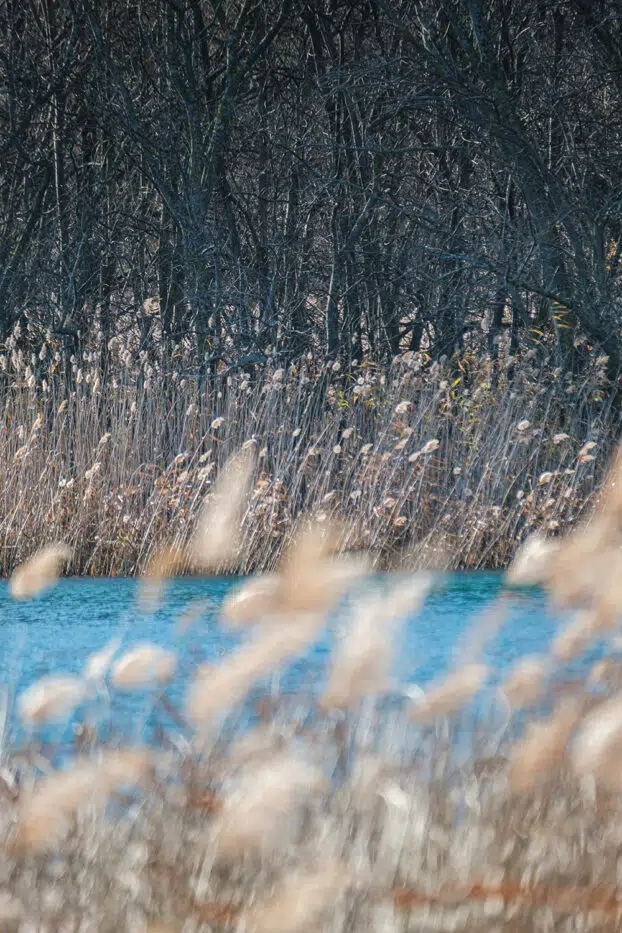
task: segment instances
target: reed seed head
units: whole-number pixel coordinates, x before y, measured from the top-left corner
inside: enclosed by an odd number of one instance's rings
[[[221,616],[231,627],[237,627],[259,621],[274,613],[278,598],[279,580],[276,574],[265,574],[250,580],[241,586],[234,589],[226,598],[221,609]]]
[[[52,587],[56,582],[63,566],[71,559],[72,551],[66,544],[53,544],[42,549],[16,569],[10,579],[9,588],[12,597],[16,599],[29,599]]]
[[[543,721],[529,724],[525,736],[513,749],[510,757],[509,778],[510,788],[515,792],[524,792],[532,790],[541,782],[548,779],[557,772],[564,761],[568,744],[574,731],[580,720],[584,707],[583,697],[564,697],[558,704],[549,718]]]
[[[250,484],[254,460],[253,447],[247,447],[242,449],[233,457],[223,467],[211,492],[200,512],[197,528],[189,547],[189,556],[199,570],[206,572],[218,571],[232,567],[238,555],[241,537],[241,523],[243,511]]]
[[[248,767],[241,775],[225,800],[212,826],[212,838],[219,855],[231,858],[252,851],[266,850],[284,841],[287,820],[308,796],[325,785],[325,780],[320,771],[302,759],[288,753],[276,754],[268,763]]]
[[[128,749],[103,754],[99,760],[78,759],[68,769],[54,772],[39,782],[32,791],[26,792],[19,799],[18,828],[15,844],[16,851],[43,851],[53,845],[60,833],[66,830],[78,810],[86,804],[102,807],[115,788],[133,786],[143,783],[152,773],[151,756],[141,750]]]
[[[557,543],[546,539],[538,533],[528,537],[523,543],[519,549],[507,572],[507,582],[513,585],[535,585],[546,582],[549,575],[551,560],[558,548]]]
[[[583,654],[589,644],[598,634],[597,620],[594,612],[587,610],[577,613],[575,618],[562,629],[553,642],[552,651],[554,657],[560,661],[566,662]]]
[[[325,709],[335,708],[344,709],[367,697],[379,695],[387,690],[394,650],[395,621],[418,611],[426,597],[431,584],[431,576],[421,575],[411,580],[395,585],[389,594],[372,597],[364,593],[355,604],[351,615],[350,624],[335,655],[328,685],[321,702],[321,707]]]
[[[317,929],[324,917],[334,909],[346,889],[349,882],[347,870],[339,863],[327,864],[322,868],[297,873],[288,877],[274,895],[267,899],[259,902],[247,911],[243,917],[245,930],[249,933],[304,933]]]
[[[541,698],[551,666],[547,658],[533,656],[524,658],[516,665],[503,685],[503,691],[512,707],[520,709],[533,705]]]
[[[453,673],[443,680],[431,685],[427,692],[420,696],[415,697],[415,704],[411,709],[412,718],[421,724],[429,724],[439,717],[451,715],[457,712],[473,699],[483,685],[488,675],[488,667],[481,663],[472,663]]]
[[[141,579],[139,590],[139,603],[143,611],[153,613],[157,611],[161,604],[167,581],[172,577],[183,570],[186,562],[184,550],[177,546],[171,546],[158,551],[151,555]]]
[[[95,684],[103,682],[108,673],[113,660],[120,646],[121,638],[115,638],[105,647],[101,651],[93,653],[88,656],[84,666],[82,675],[85,682]]]
[[[65,722],[84,698],[84,685],[82,681],[74,677],[49,676],[41,679],[21,694],[18,705],[21,719],[24,724],[32,727],[48,722]]]
[[[138,690],[153,684],[161,684],[168,683],[174,675],[177,665],[177,657],[175,653],[156,645],[147,643],[137,645],[119,658],[112,669],[111,682],[118,689],[126,691]]]
[[[279,668],[284,661],[303,652],[318,635],[324,620],[318,616],[308,615],[297,620],[297,624],[292,626],[276,626],[262,629],[258,637],[232,654],[218,665],[207,664],[200,667],[187,695],[186,710],[188,720],[198,729],[205,729],[213,725],[215,718],[234,705],[241,702],[257,681]]]
[[[622,694],[617,693],[613,698],[596,706],[584,719],[573,744],[572,761],[576,772],[581,775],[593,775],[599,783],[615,791],[622,789],[622,773],[620,766],[622,759]]]

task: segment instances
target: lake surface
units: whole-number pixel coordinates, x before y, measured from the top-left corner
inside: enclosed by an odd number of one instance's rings
[[[198,661],[218,659],[235,648],[244,636],[228,631],[219,624],[219,605],[231,588],[239,585],[239,579],[218,578],[214,579],[180,579],[171,583],[163,607],[154,615],[143,614],[136,603],[137,582],[129,579],[63,579],[55,589],[30,602],[20,603],[10,600],[6,583],[0,584],[0,628],[2,640],[2,680],[18,693],[46,674],[80,673],[88,656],[104,648],[116,636],[123,636],[123,647],[147,640],[180,651],[181,673],[167,693],[175,704],[181,706],[189,676]],[[420,614],[404,623],[397,653],[396,674],[402,681],[424,685],[463,658],[470,634],[478,631],[478,621],[503,587],[502,575],[491,573],[450,575],[428,598]],[[536,590],[511,591],[507,621],[485,646],[484,655],[498,676],[523,655],[545,651],[560,621],[549,614],[543,594]],[[280,674],[281,684],[288,689],[321,689],[334,633],[345,614],[338,613],[323,638],[303,657]],[[113,694],[107,713],[111,725],[128,739],[136,739],[149,722],[153,706],[153,695]],[[175,629],[175,621],[188,605],[197,599],[208,599],[212,604],[202,617],[181,640]],[[60,741],[72,728],[53,726],[51,738]],[[81,714],[87,718],[96,714],[90,709]],[[590,656],[598,657],[598,645]]]

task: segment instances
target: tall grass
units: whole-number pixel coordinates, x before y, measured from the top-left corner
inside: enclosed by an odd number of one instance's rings
[[[557,535],[573,524],[594,497],[617,425],[618,413],[604,388],[603,359],[578,380],[527,357],[512,375],[509,360],[498,364],[466,357],[461,371],[427,361],[425,354],[404,354],[383,372],[364,363],[345,375],[338,367],[308,360],[284,370],[264,369],[257,378],[238,370],[204,381],[192,376],[154,371],[147,361],[120,354],[113,377],[103,390],[93,353],[74,363],[74,389],[68,396],[60,379],[37,380],[18,354],[12,371],[6,357],[0,421],[0,572],[5,574],[45,542],[61,540],[73,548],[72,573],[103,575],[135,574],[145,567],[153,550],[186,542],[193,529],[202,503],[225,459],[245,442],[254,446],[257,465],[244,525],[244,544],[236,570],[247,571],[274,568],[299,513],[311,511],[352,518],[350,545],[366,547],[382,564],[391,565],[404,551],[445,555],[458,569],[505,566],[520,539],[537,526]]]

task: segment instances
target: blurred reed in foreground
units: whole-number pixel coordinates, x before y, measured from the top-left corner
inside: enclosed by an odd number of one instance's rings
[[[436,578],[432,571],[395,575],[380,591],[361,553],[350,553],[348,527],[316,514],[302,518],[275,572],[246,582],[222,607],[222,623],[245,626],[243,643],[215,665],[196,667],[183,706],[177,710],[166,692],[178,664],[175,653],[156,644],[111,644],[85,661],[82,677],[48,677],[18,696],[18,710],[31,737],[22,747],[4,747],[0,781],[0,929],[12,930],[182,931],[239,930],[272,933],[375,930],[572,931],[622,928],[619,852],[622,835],[622,664],[618,626],[622,603],[622,458],[616,458],[592,517],[564,537],[528,539],[508,570],[509,585],[544,584],[553,604],[577,615],[581,638],[552,632],[548,654],[523,659],[497,688],[482,651],[508,613],[505,592],[456,651],[454,670],[425,689],[393,680],[395,640],[406,617],[411,625]],[[225,566],[245,544],[239,533],[257,456],[242,451],[228,465],[202,509],[202,523],[171,561],[159,559],[142,578],[137,607],[165,597],[166,572],[219,564],[214,542],[221,542]],[[69,720],[82,698],[104,697],[114,689],[149,689],[171,717],[155,744],[127,747],[100,738],[97,720],[76,724],[76,750],[60,766],[38,731],[49,721]],[[349,611],[326,673],[326,687],[308,682],[303,693],[279,694],[277,674],[318,637],[345,592]],[[12,577],[15,596],[31,597],[52,585],[61,568],[62,549],[35,555]],[[606,640],[606,655],[593,671],[567,682],[562,663],[581,654],[597,638]],[[180,633],[196,622],[203,605],[185,611]]]

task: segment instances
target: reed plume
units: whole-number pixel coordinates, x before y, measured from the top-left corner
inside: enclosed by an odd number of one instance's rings
[[[488,674],[488,667],[482,663],[471,663],[452,673],[448,677],[434,683],[421,695],[413,695],[414,703],[410,711],[413,719],[423,725],[429,724],[439,717],[452,715],[457,712],[474,698],[484,684]]]
[[[540,783],[545,781],[558,772],[565,759],[567,746],[580,720],[584,707],[584,697],[564,697],[558,704],[549,718],[543,721],[529,724],[524,738],[519,741],[512,750],[510,759],[509,774],[510,788],[516,792],[524,792],[532,790]]]
[[[427,575],[395,585],[389,593],[376,596],[363,593],[354,605],[349,626],[334,656],[328,685],[321,701],[322,709],[345,708],[365,698],[380,694],[389,688],[389,678],[393,659],[396,621],[409,615],[414,615],[422,605],[430,588],[431,580]]]
[[[189,555],[195,566],[203,572],[221,571],[232,567],[237,559],[241,540],[241,523],[246,497],[249,491],[254,461],[254,455],[251,446],[242,449],[226,463],[200,511],[196,530],[189,546]]]
[[[9,589],[13,598],[21,600],[33,598],[53,586],[56,582],[63,566],[70,560],[73,551],[65,544],[53,544],[42,549],[16,569],[10,578]]]
[[[548,540],[539,534],[533,534],[524,541],[512,561],[506,573],[507,582],[513,585],[534,585],[545,583],[549,577],[552,559],[558,550],[559,546],[557,542]]]
[[[169,682],[174,675],[177,665],[177,657],[175,653],[156,645],[148,643],[143,643],[137,645],[119,658],[114,665],[111,672],[111,682],[115,688],[126,691],[139,690],[155,683],[161,684]]]
[[[115,638],[99,652],[95,652],[88,656],[83,669],[82,676],[87,683],[96,684],[103,682],[109,671],[113,660],[118,651],[121,642],[121,638]]]
[[[232,627],[238,627],[269,618],[273,614],[278,595],[279,583],[277,574],[263,574],[234,589],[232,593],[227,596],[221,608],[221,618]]]
[[[244,928],[250,933],[303,933],[316,929],[326,915],[334,909],[347,888],[349,881],[347,868],[338,863],[330,863],[322,868],[297,872],[289,876],[272,896],[256,904],[243,915]]]
[[[151,556],[141,577],[139,592],[139,604],[144,611],[154,613],[160,607],[168,580],[184,569],[186,562],[185,550],[178,546],[170,546],[159,550]]]
[[[140,749],[104,753],[99,760],[77,760],[66,770],[53,773],[38,783],[33,790],[22,794],[19,800],[18,827],[14,844],[17,851],[42,851],[54,844],[60,834],[66,831],[78,810],[87,803],[99,807],[103,807],[114,788],[132,786],[144,782],[151,772],[151,757]]]
[[[187,695],[186,710],[189,721],[198,729],[210,728],[216,717],[243,699],[257,681],[279,668],[283,662],[303,652],[315,639],[323,624],[323,619],[310,615],[300,619],[295,626],[273,627],[264,630],[252,641],[235,652],[218,665],[207,664],[200,667]]]
[[[553,655],[557,660],[566,662],[584,653],[589,644],[599,633],[601,628],[594,610],[584,610],[577,613],[574,619],[563,628],[553,641],[552,650]]]
[[[607,702],[598,704],[583,720],[573,743],[572,761],[577,774],[594,776],[599,783],[618,793],[622,786],[622,695],[618,693]]]
[[[502,685],[503,691],[512,707],[519,709],[534,705],[542,696],[551,667],[550,662],[547,658],[532,656],[524,658],[516,665]]]
[[[66,676],[50,676],[41,679],[21,694],[19,698],[19,710],[22,721],[27,725],[31,726],[40,725],[47,722],[63,722],[67,720],[84,698],[85,690],[83,682],[77,678]]]
[[[214,607],[214,602],[210,599],[199,598],[190,602],[175,620],[175,631],[178,636],[185,636],[188,632],[208,610]]]
[[[252,852],[265,851],[280,843],[284,846],[287,842],[287,820],[307,797],[326,783],[320,771],[307,762],[288,753],[274,756],[272,760],[259,766],[248,766],[226,798],[212,825],[211,842],[220,856],[229,858]]]
[[[259,621],[281,620],[307,613],[326,614],[338,601],[349,586],[368,572],[369,566],[365,557],[335,557],[334,550],[338,547],[339,531],[335,525],[312,521],[299,530],[286,550],[277,573],[258,577],[232,593],[223,606],[222,613],[224,620],[236,626]]]

